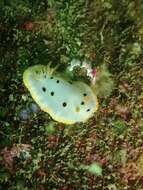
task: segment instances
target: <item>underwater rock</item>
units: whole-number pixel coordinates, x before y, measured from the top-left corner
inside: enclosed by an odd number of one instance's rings
[[[84,122],[91,117],[98,107],[98,103],[97,98],[93,91],[91,87],[84,83],[80,81],[71,81],[70,79],[64,78],[62,74],[54,72],[54,69],[51,68],[43,65],[37,65],[29,68],[24,72],[23,79],[25,86],[27,87],[31,94],[33,98],[43,111],[49,113],[52,118],[57,121],[60,122],[67,124],[72,124],[78,122]]]
[[[39,106],[35,103],[31,103],[29,106],[30,111],[33,113],[38,113],[40,110]]]
[[[30,110],[28,108],[24,108],[20,110],[19,114],[19,118],[24,121],[31,119],[30,118]]]

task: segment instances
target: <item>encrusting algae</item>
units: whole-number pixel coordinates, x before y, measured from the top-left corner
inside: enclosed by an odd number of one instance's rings
[[[52,118],[57,121],[60,122],[67,124],[73,124],[77,122],[84,122],[88,120],[98,108],[98,103],[97,98],[91,87],[84,83],[80,81],[73,81],[65,79],[62,75],[62,74],[56,72],[55,69],[51,69],[50,67],[42,65],[37,65],[30,67],[24,72],[23,76],[23,80],[26,87],[27,87],[31,94],[33,98],[43,111],[49,113]]]

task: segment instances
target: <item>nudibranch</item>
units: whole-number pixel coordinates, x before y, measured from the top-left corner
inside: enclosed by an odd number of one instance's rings
[[[77,122],[86,122],[96,111],[98,107],[98,101],[96,96],[91,87],[85,83],[80,81],[75,81],[67,80],[69,79],[63,77],[63,75],[57,72],[53,69],[47,66],[41,65],[30,66],[24,73],[23,75],[23,79],[25,86],[29,89],[30,93],[33,98],[43,111],[47,112],[53,119],[59,122],[67,124],[73,124]]]

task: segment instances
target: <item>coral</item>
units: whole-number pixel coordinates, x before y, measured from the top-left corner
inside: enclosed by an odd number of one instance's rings
[[[20,0],[7,1],[1,0],[0,3],[0,118],[0,189],[21,190],[74,190],[78,189],[85,190],[143,190],[142,156],[143,152],[143,120],[142,116],[143,112],[143,86],[142,82],[143,76],[143,54],[142,50],[143,38],[143,5],[142,0],[123,0],[119,1],[113,0],[74,0],[70,1],[60,0],[29,0],[18,1]],[[28,68],[32,66],[41,64],[45,66],[50,64],[54,68],[58,66],[58,72],[63,75],[70,62],[75,59],[80,61],[80,66],[74,66],[73,73],[67,72],[65,77],[67,82],[67,76],[78,81],[83,81],[92,87],[98,95],[98,100],[100,105],[98,111],[85,123],[76,123],[72,125],[64,124],[55,121],[46,113],[40,110],[24,85],[22,80],[24,71]],[[80,165],[91,166],[96,162],[102,169],[102,175],[97,176],[96,172],[91,173],[87,170],[80,169]],[[85,67],[81,69],[81,62],[85,62]],[[95,76],[93,83],[90,76]]]

